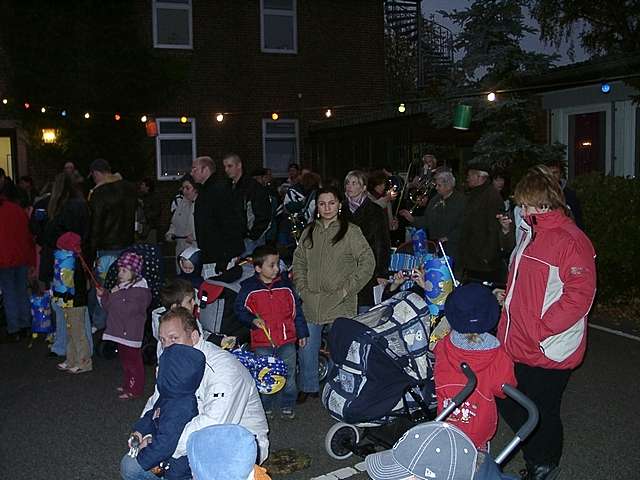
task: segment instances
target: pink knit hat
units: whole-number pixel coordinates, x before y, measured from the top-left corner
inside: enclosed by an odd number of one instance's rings
[[[118,267],[125,268],[131,270],[139,278],[142,274],[143,262],[143,258],[139,255],[133,252],[127,252],[120,256],[117,262]]]

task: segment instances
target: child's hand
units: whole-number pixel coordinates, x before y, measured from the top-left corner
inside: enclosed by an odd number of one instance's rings
[[[503,289],[497,288],[492,291],[493,294],[496,298],[500,306],[503,306],[505,301],[506,291]]]
[[[136,431],[132,432],[129,439],[128,440],[127,444],[130,449],[132,447],[131,442],[131,437],[136,437],[138,441],[139,444],[141,444],[143,440],[142,434],[140,432]]]
[[[232,350],[234,347],[236,343],[236,337],[234,336],[228,336],[224,335],[220,342],[220,347],[223,349],[228,350]]]
[[[252,323],[256,328],[263,329],[265,328],[265,325],[264,320],[259,317],[258,317],[254,319]]]
[[[306,346],[307,342],[307,337],[298,339],[298,344],[300,348],[304,348]]]
[[[96,293],[98,297],[100,297],[104,296],[105,292],[105,289],[103,287],[97,286],[96,287]]]
[[[139,448],[142,449],[144,448],[153,442],[152,436],[150,435],[146,435],[142,440]]]
[[[423,267],[419,267],[421,268],[414,269],[412,270],[411,275],[411,279],[419,285],[423,290],[426,289],[426,284],[424,276],[424,271]]]
[[[400,285],[406,281],[406,279],[402,271],[399,271],[394,274],[393,278],[389,287],[390,291],[394,291],[397,290]]]

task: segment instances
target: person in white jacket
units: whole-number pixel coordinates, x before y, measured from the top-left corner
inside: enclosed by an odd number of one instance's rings
[[[232,354],[203,339],[198,331],[195,319],[187,309],[180,307],[168,311],[160,320],[159,336],[164,349],[174,344],[189,345],[203,352],[206,358],[205,372],[201,383],[196,392],[199,413],[185,426],[172,457],[177,458],[186,454],[187,441],[191,433],[211,425],[222,424],[240,424],[255,435],[258,448],[258,462],[262,463],[267,458],[269,445],[267,420],[253,379],[249,373]],[[123,480],[157,480],[156,476],[149,471],[142,470],[136,460],[127,454],[121,460],[121,476]],[[153,406],[159,395],[157,386],[153,395],[149,398],[141,415],[145,414]],[[141,449],[146,445],[146,439],[141,443]]]
[[[183,196],[176,202],[176,207],[172,215],[170,226],[165,235],[165,240],[169,242],[176,241],[176,260],[183,251],[189,247],[197,248],[194,219],[194,207],[198,192],[193,179],[188,173],[181,180],[181,191]],[[177,273],[180,273],[178,266]]]

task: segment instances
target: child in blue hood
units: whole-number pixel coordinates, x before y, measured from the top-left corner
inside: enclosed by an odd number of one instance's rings
[[[191,473],[186,455],[176,459],[172,457],[185,425],[198,414],[197,402],[195,393],[202,380],[205,367],[205,357],[202,352],[190,346],[175,344],[164,350],[160,357],[157,384],[159,397],[151,409],[134,424],[134,433],[141,442],[140,449],[137,455],[137,462],[144,471],[153,470],[156,474],[158,466],[163,472],[166,480],[191,479]]]

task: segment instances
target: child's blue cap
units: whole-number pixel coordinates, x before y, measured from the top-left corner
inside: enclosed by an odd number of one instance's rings
[[[489,331],[495,327],[499,319],[500,309],[498,302],[490,289],[477,283],[470,283],[461,286],[453,290],[449,295],[445,303],[445,315],[452,329],[460,333],[484,333]]]

